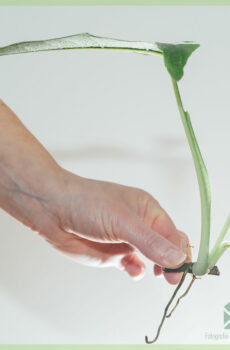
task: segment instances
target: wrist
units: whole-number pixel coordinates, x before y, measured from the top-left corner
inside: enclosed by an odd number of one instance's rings
[[[49,216],[54,219],[57,214],[57,206],[59,195],[63,186],[63,169],[56,163],[50,164],[45,167],[29,166],[24,171],[21,167],[14,163],[12,166],[0,163],[0,207],[24,224],[34,230],[40,232],[44,230],[45,225],[47,225],[47,221],[43,218]]]
[[[47,203],[49,203],[49,207],[58,220],[60,225],[64,228],[71,226],[72,208],[73,207],[75,208],[74,215],[78,214],[76,208],[80,207],[80,203],[83,193],[84,189],[84,185],[87,181],[87,179],[70,172],[60,166],[54,182],[50,188],[49,196],[47,199]]]
[[[61,207],[61,203],[66,195],[70,176],[67,176],[67,171],[60,167],[49,153],[27,129],[17,117],[4,103],[0,101],[0,207],[29,227],[33,227],[35,230],[40,229],[45,225],[43,218],[46,217],[46,224],[52,218],[57,221],[57,216]]]

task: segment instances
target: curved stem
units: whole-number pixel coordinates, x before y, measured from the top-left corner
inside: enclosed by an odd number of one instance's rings
[[[59,38],[44,40],[31,41],[15,43],[4,47],[0,47],[0,56],[17,54],[35,52],[49,51],[64,50],[83,50],[87,49],[92,50],[111,50],[128,51],[145,54],[154,54],[163,55],[163,54],[154,43],[150,43],[139,41],[129,41],[96,36],[92,35],[88,33],[83,33]]]
[[[192,273],[192,268],[194,264],[193,262],[187,262],[189,263],[184,263],[183,265],[178,268],[173,269],[167,268],[163,268],[163,272],[171,273],[184,272],[186,270],[188,270],[188,273]]]
[[[186,270],[188,270],[188,274],[189,273],[193,275],[193,265],[196,263],[192,263],[193,262],[189,263],[185,263],[180,267],[175,269],[163,268],[163,272],[171,273],[184,272]],[[219,270],[217,266],[213,266],[208,269],[208,274],[216,276],[219,276],[220,274]],[[227,243],[228,242],[224,243],[227,244]]]
[[[5,47],[0,47],[0,56],[29,53],[36,52],[54,51],[67,50],[105,50],[124,51],[128,51],[136,53],[145,54],[150,55],[148,54],[153,54],[162,55],[162,53],[157,51],[144,49],[135,48],[117,47],[86,47],[66,48],[60,48],[48,49],[44,49],[27,51],[15,52],[11,51],[13,52],[7,52],[8,49],[11,49],[11,45],[12,46],[17,44],[13,44]]]
[[[209,180],[208,174],[196,139],[191,122],[190,117],[188,112],[184,111],[178,87],[177,82],[172,79],[172,81],[177,103],[181,118],[191,151],[194,163],[199,186],[200,195],[201,203],[201,237],[199,250],[197,262],[193,265],[193,274],[200,276],[206,274],[208,270],[209,247],[210,229],[210,220],[211,200],[211,196]]]
[[[215,264],[220,258],[223,254],[230,246],[230,242],[225,242],[221,244],[215,252],[216,253],[212,255],[210,261],[210,267],[213,267]]]
[[[213,267],[216,263],[227,248],[223,246],[222,243],[225,237],[230,226],[230,214],[229,214],[222,229],[218,238],[212,250],[209,258],[209,262],[208,264],[209,268]],[[228,244],[229,243],[225,243],[225,246]]]

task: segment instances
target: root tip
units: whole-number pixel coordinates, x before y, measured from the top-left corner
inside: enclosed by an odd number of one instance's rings
[[[148,336],[145,336],[145,343],[147,344],[151,344],[153,342],[148,340]]]

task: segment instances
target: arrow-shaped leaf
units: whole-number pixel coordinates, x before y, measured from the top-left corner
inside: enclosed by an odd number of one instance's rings
[[[183,69],[186,64],[189,57],[200,45],[192,42],[186,42],[178,44],[174,44],[162,43],[157,42],[157,47],[163,52],[164,60],[165,65],[168,71],[171,76],[175,81],[179,81],[182,78],[183,74]]]

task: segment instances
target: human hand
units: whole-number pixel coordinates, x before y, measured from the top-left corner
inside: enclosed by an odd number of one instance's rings
[[[148,193],[139,189],[113,183],[82,178],[62,169],[61,181],[55,196],[54,207],[52,211],[58,224],[50,230],[46,222],[45,227],[38,229],[39,233],[57,249],[78,262],[93,266],[115,266],[128,272],[131,277],[140,277],[144,273],[145,265],[136,254],[137,250],[154,262],[154,272],[156,276],[162,275],[162,267],[174,268],[182,265],[186,258],[186,248],[188,244],[188,237],[182,232],[177,230],[171,219],[155,199]],[[182,273],[163,273],[168,283],[177,284],[181,278]]]
[[[46,150],[24,126],[12,111],[0,99],[0,207],[39,234],[58,250],[79,262],[93,266],[115,266],[128,272],[130,276],[135,277],[141,276],[145,268],[144,264],[136,254],[136,250],[140,252],[155,263],[153,272],[158,276],[162,274],[162,267],[175,268],[180,266],[186,259],[186,247],[188,243],[188,237],[182,232],[177,230],[173,222],[155,199],[149,194],[139,189],[106,182],[87,179],[73,174],[61,168]],[[175,284],[180,281],[181,274],[169,273],[163,273],[168,282]]]

